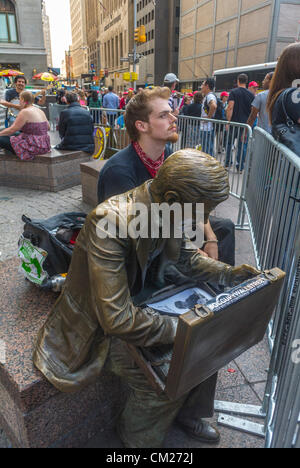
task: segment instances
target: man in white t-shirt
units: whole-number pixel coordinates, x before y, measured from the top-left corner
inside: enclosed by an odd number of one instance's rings
[[[212,119],[216,113],[217,107],[217,101],[216,97],[213,92],[215,85],[214,79],[210,78],[202,83],[201,92],[204,97],[202,105],[202,117],[205,118]],[[214,157],[214,128],[212,122],[201,122],[201,135],[202,151]]]
[[[252,110],[249,118],[247,124],[253,127],[258,115],[258,121],[257,126],[262,128],[269,133],[271,133],[271,126],[268,113],[266,106],[267,106],[267,102],[271,81],[274,74],[273,72],[267,74],[263,82],[263,89],[265,90],[257,95],[252,103]]]

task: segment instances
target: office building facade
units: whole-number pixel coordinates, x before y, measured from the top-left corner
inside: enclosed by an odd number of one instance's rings
[[[45,2],[43,0],[42,5],[42,21],[43,25],[44,41],[47,57],[47,62],[48,68],[52,68],[53,66],[52,53],[51,38],[50,25],[49,16],[47,15],[46,6]]]
[[[128,82],[124,81],[123,74],[132,70],[129,61],[122,61],[122,59],[128,59],[128,54],[132,52],[133,46],[134,31],[133,24],[133,4],[132,0],[118,0],[113,2],[109,0],[102,1],[103,6],[100,10],[100,28],[99,37],[101,64],[101,69],[105,76],[105,86],[112,86],[117,91],[121,91],[128,86]]]
[[[146,43],[138,45],[137,50],[141,56],[139,64],[139,78],[138,85],[151,84],[162,85],[164,76],[168,73],[172,72],[178,74],[179,31],[180,9],[180,0],[157,0],[154,2],[151,0],[137,0],[137,27],[144,25],[146,30]]]
[[[300,5],[299,0],[201,0],[181,0],[179,73],[183,89],[197,88],[197,84],[218,69],[228,68],[276,61],[281,52],[286,46],[299,38]]]
[[[86,21],[86,0],[70,0],[70,13],[71,23],[72,45],[70,48],[70,54],[72,58],[72,67],[71,74],[73,79],[79,80],[82,74],[88,73],[88,51],[87,44]]]
[[[47,56],[44,44],[44,38],[42,18],[42,0],[0,0],[0,68],[15,68],[21,70],[31,83],[34,72],[42,72],[47,71]]]

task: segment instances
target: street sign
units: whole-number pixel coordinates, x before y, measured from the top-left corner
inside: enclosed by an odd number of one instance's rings
[[[123,62],[128,62],[131,60],[127,57],[123,57],[125,58],[120,58],[120,61]]]

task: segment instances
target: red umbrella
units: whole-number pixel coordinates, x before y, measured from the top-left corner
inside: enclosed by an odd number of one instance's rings
[[[1,70],[0,72],[0,76],[7,76],[5,77],[14,76],[23,75],[25,74],[20,71],[11,69],[4,69],[6,70]]]

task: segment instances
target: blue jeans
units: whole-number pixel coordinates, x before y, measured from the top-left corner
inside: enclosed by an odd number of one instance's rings
[[[214,140],[215,134],[214,130],[210,131],[202,131],[201,133],[201,137],[202,151],[207,154],[213,156],[214,156]]]
[[[226,159],[225,165],[228,166],[232,163],[232,147],[236,138],[238,138],[238,145],[236,163],[236,167],[240,170],[244,170],[245,162],[247,153],[248,143],[248,136],[246,139],[245,143],[243,143],[242,138],[244,135],[245,131],[236,127],[234,129],[230,127],[228,134],[227,146]],[[242,156],[242,162],[241,159],[241,154]]]
[[[12,145],[11,147],[10,138],[9,136],[0,136],[0,148],[2,148],[15,154]]]

